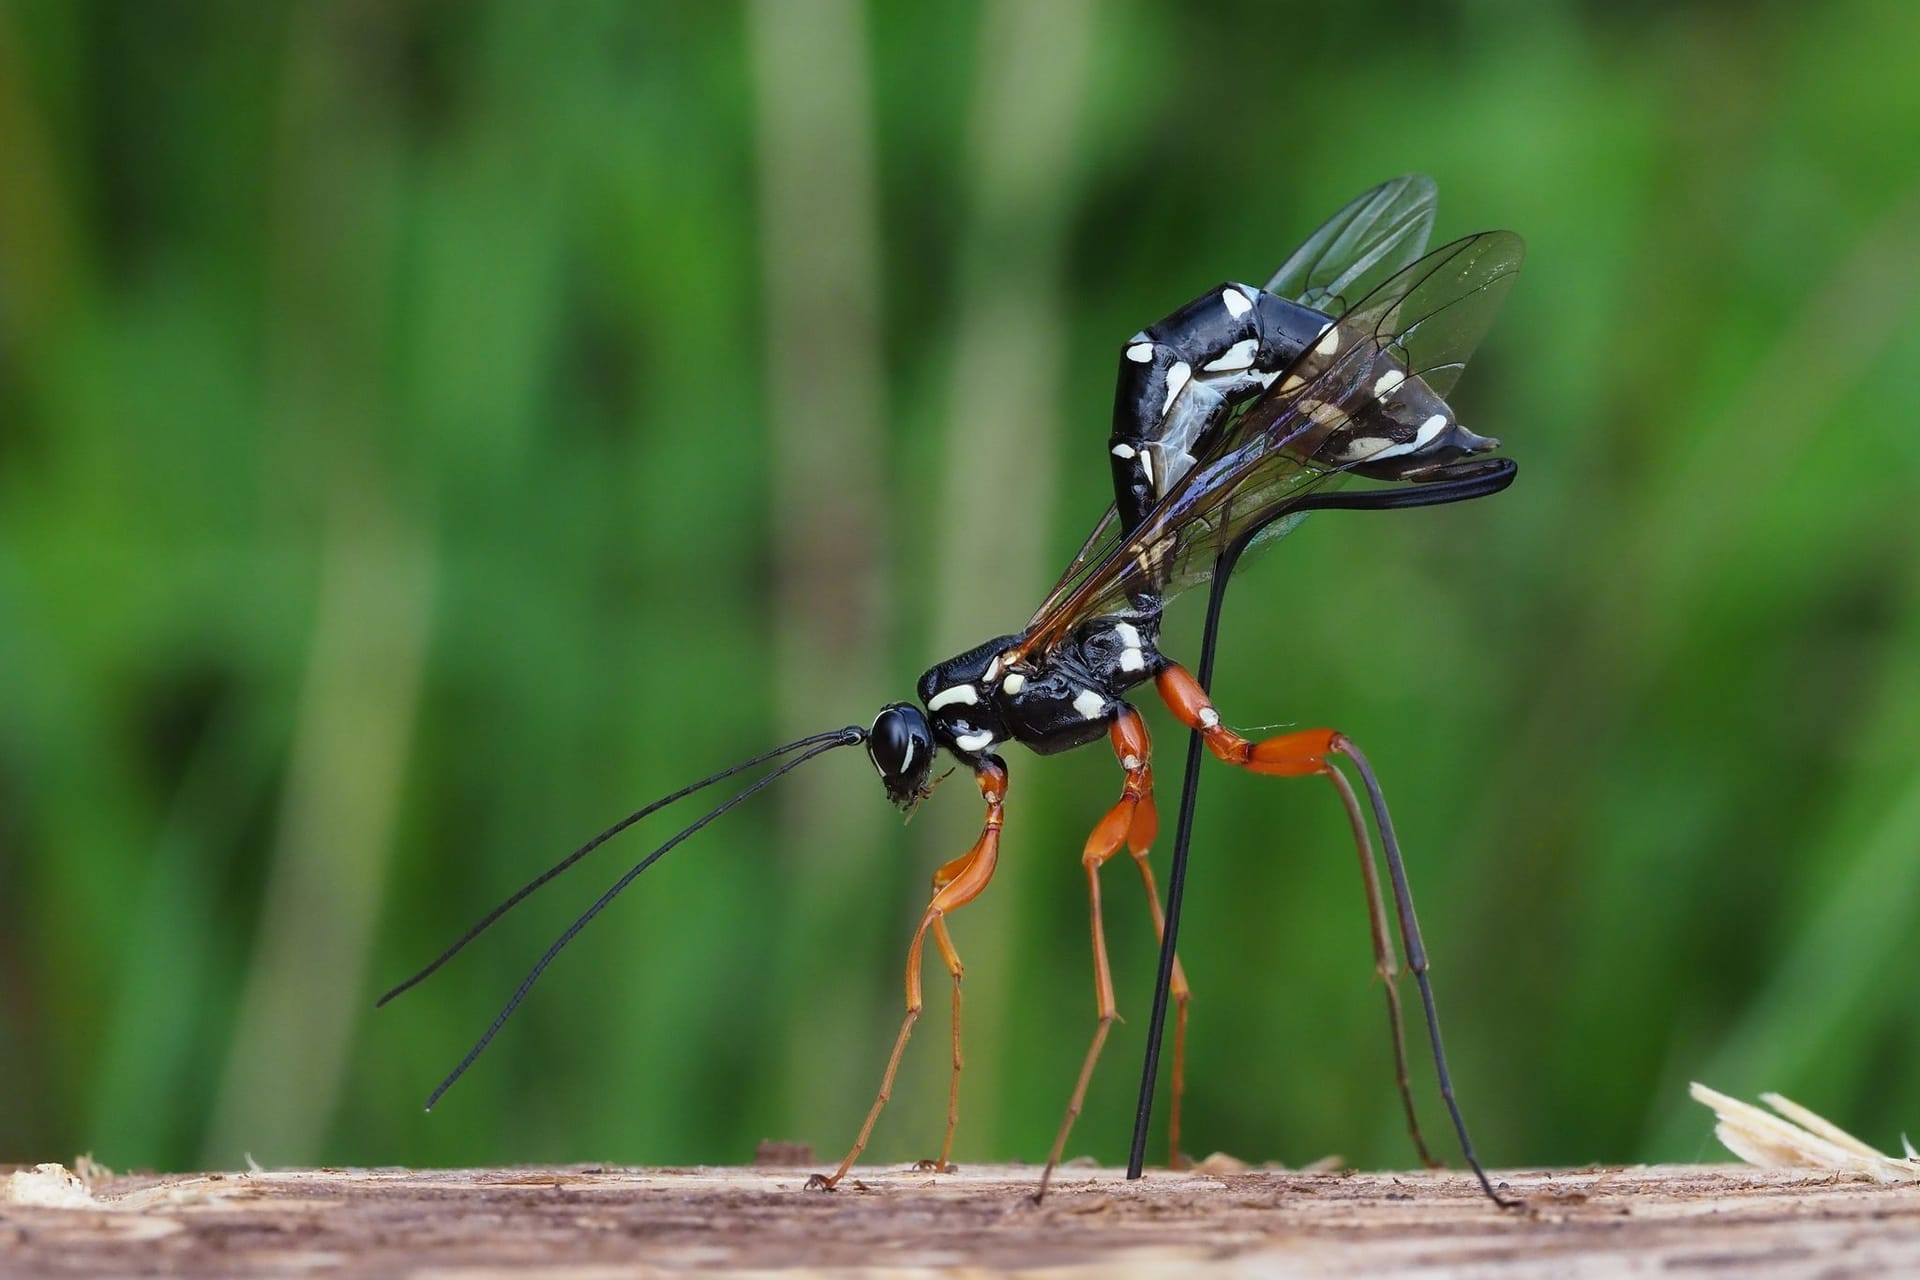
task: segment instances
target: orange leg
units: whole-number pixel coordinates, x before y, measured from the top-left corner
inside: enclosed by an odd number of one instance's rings
[[[951,1007],[951,1069],[947,1125],[940,1155],[937,1160],[921,1160],[914,1165],[917,1170],[945,1173],[951,1170],[950,1155],[957,1124],[959,1083],[963,1066],[961,1032],[963,966],[943,917],[934,921],[932,931],[935,941],[952,978],[953,985]],[[963,871],[972,858],[971,852],[942,866],[934,875],[933,886],[937,892]]]
[[[1126,772],[1123,795],[1095,827],[1083,850],[1083,864],[1089,881],[1098,1024],[1035,1197],[1041,1198],[1063,1153],[1070,1131],[1082,1108],[1091,1076],[1117,1013],[1104,932],[1098,871],[1123,845],[1129,848],[1141,871],[1158,937],[1163,930],[1164,921],[1146,854],[1157,833],[1158,821],[1153,797],[1149,737],[1139,714],[1130,708],[1113,724],[1110,736],[1116,755]],[[1181,1091],[1186,1017],[1190,994],[1184,974],[1176,961],[1172,990],[1179,1007],[1176,1030],[1173,1119],[1171,1125],[1173,1163],[1178,1167],[1179,1100]]]
[[[1088,847],[1102,846],[1109,857],[1124,838],[1141,877],[1157,941],[1164,939],[1165,919],[1147,852],[1159,832],[1150,765],[1150,741],[1144,722],[1131,710],[1115,724],[1110,736],[1116,755],[1129,777],[1126,792],[1096,828]],[[1169,1167],[1180,1170],[1186,1164],[1180,1146],[1182,1101],[1184,1090],[1184,1051],[1191,996],[1185,973],[1176,955],[1170,990],[1176,1004],[1169,1124]]]
[[[982,833],[967,854],[943,866],[936,877],[937,888],[910,943],[905,976],[906,1013],[884,1073],[880,1089],[851,1149],[832,1175],[812,1175],[806,1184],[809,1188],[830,1190],[838,1185],[865,1148],[879,1115],[888,1101],[901,1058],[924,1005],[921,974],[925,937],[931,929],[956,982],[955,1064],[958,1068],[958,1018],[957,987],[960,975],[959,959],[944,928],[943,916],[975,899],[988,885],[996,868],[1007,776],[1003,768],[991,760],[979,767],[975,779],[988,809]],[[950,1144],[955,1113],[950,1103],[948,1140]]]
[[[1367,899],[1376,971],[1385,991],[1398,1086],[1412,1139],[1423,1163],[1430,1168],[1441,1166],[1431,1155],[1419,1127],[1409,1078],[1398,986],[1399,968],[1390,933],[1372,843],[1354,790],[1343,774],[1326,762],[1328,754],[1346,754],[1344,737],[1330,730],[1309,730],[1254,743],[1224,727],[1207,694],[1183,668],[1171,664],[1159,678],[1158,687],[1165,702],[1185,725],[1201,731],[1210,750],[1220,760],[1269,776],[1325,775],[1336,790],[1348,815],[1355,842]],[[1424,957],[1417,959],[1424,975]]]

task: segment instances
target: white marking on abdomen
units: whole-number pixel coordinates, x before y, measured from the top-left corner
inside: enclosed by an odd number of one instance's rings
[[[1257,339],[1245,339],[1234,344],[1218,357],[1203,366],[1203,371],[1230,371],[1244,369],[1251,365],[1258,346]]]
[[[976,689],[970,684],[960,684],[939,692],[927,702],[928,710],[938,710],[948,705],[958,704],[971,705],[977,704],[979,699]]]
[[[1153,358],[1154,348],[1153,344],[1149,342],[1141,342],[1129,346],[1126,351],[1126,355],[1129,360],[1139,363],[1150,363]]]
[[[1347,420],[1345,412],[1336,404],[1325,401],[1308,399],[1301,402],[1301,407],[1316,424],[1324,427],[1337,428]]]
[[[1168,371],[1166,378],[1167,387],[1162,412],[1163,416],[1169,411],[1174,401],[1191,378],[1191,367],[1183,361],[1174,364]]]
[[[1386,373],[1382,374],[1373,387],[1373,394],[1376,399],[1383,400],[1402,384],[1406,381],[1406,375],[1398,369],[1389,369]]]
[[[982,730],[974,733],[955,737],[955,743],[961,750],[971,753],[977,752],[993,744],[994,736],[990,731]]]
[[[1377,461],[1411,452],[1414,446],[1410,443],[1394,445],[1385,437],[1351,437],[1342,443],[1337,456],[1344,459]]]
[[[1414,453],[1428,446],[1448,425],[1448,418],[1440,413],[1429,417],[1418,430],[1413,440],[1396,444],[1366,456],[1371,461],[1385,460]],[[1387,444],[1384,439],[1367,438],[1352,442],[1344,456],[1357,457],[1360,446],[1367,443]]]
[[[1231,316],[1237,319],[1247,314],[1252,308],[1252,304],[1240,290],[1230,288],[1222,292],[1221,299]]]
[[[1324,331],[1324,335],[1314,349],[1315,354],[1323,358],[1330,358],[1337,354],[1340,348],[1340,339],[1337,327],[1330,322]]]

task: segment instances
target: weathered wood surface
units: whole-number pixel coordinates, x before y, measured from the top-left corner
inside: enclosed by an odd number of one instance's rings
[[[556,1168],[440,1171],[332,1170],[99,1178],[67,1208],[5,1202],[0,1174],[0,1275],[405,1275],[472,1278],[525,1273],[581,1278],[729,1273],[902,1275],[1047,1269],[1049,1276],[1330,1275],[1403,1276],[1598,1276],[1664,1274],[1740,1277],[1920,1275],[1920,1190],[1728,1165],[1501,1173],[1525,1207],[1499,1211],[1461,1174],[1154,1173],[1130,1185],[1115,1171],[1068,1167],[1043,1206],[1032,1206],[1033,1169],[989,1166],[938,1176],[897,1168],[863,1170],[834,1194],[802,1191],[805,1170]]]

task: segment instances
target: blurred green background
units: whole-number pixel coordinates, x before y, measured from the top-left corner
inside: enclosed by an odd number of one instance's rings
[[[865,1112],[899,1016],[901,959],[932,868],[973,839],[978,799],[956,780],[903,829],[858,752],[834,754],[663,860],[562,957],[480,1065],[428,1116],[419,1107],[554,933],[672,825],[657,822],[599,853],[400,1004],[371,1002],[523,879],[625,810],[787,736],[868,718],[934,661],[1020,624],[1109,498],[1104,443],[1119,341],[1220,278],[1260,281],[1316,223],[1363,187],[1413,169],[1440,181],[1440,239],[1510,225],[1531,245],[1520,285],[1453,402],[1522,464],[1507,495],[1449,510],[1321,517],[1246,569],[1230,602],[1217,691],[1235,724],[1338,725],[1370,750],[1406,842],[1462,1100],[1489,1164],[1722,1157],[1685,1083],[1784,1091],[1884,1147],[1920,1127],[1920,421],[1920,5],[1494,3],[1298,5],[1023,4],[51,3],[0,5],[0,1162],[94,1156],[111,1165],[743,1160],[768,1136],[839,1154]],[[1327,789],[1214,772],[1206,786],[1183,938],[1195,999],[1188,1150],[1407,1166],[1352,854]],[[1044,1157],[1093,1024],[1080,842],[1119,787],[1107,752],[1015,754],[1001,875],[953,927],[970,970],[959,1161]],[[1124,1157],[1154,950],[1130,867],[1106,877],[1122,1015],[1072,1150]],[[946,982],[932,965],[929,1011],[870,1154],[885,1161],[935,1154],[946,1100]],[[1186,599],[1166,643],[1191,654],[1201,600]],[[1152,708],[1169,790],[1183,744]],[[1420,1058],[1429,1136],[1454,1151]]]

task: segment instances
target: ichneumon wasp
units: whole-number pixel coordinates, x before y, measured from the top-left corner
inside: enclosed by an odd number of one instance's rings
[[[1472,235],[1426,254],[1437,196],[1431,179],[1409,175],[1363,193],[1321,226],[1261,288],[1224,282],[1123,343],[1108,457],[1116,498],[1026,627],[935,665],[918,682],[918,701],[886,704],[871,724],[818,733],[775,748],[683,788],[624,818],[513,894],[426,967],[382,997],[381,1005],[431,974],[517,903],[618,833],[665,806],[759,765],[778,764],[648,854],[612,884],[545,952],[479,1040],[427,1100],[429,1108],[479,1056],[562,948],[644,870],[694,833],[799,766],[838,747],[864,745],[891,802],[907,812],[930,794],[936,753],[944,751],[972,771],[986,812],[979,839],[933,874],[933,894],[907,947],[906,1010],[875,1101],[843,1162],[807,1185],[834,1188],[865,1148],[921,1011],[924,946],[930,936],[954,983],[954,1071],[944,1145],[934,1168],[946,1168],[957,1121],[962,965],[946,917],[983,893],[996,869],[1009,772],[998,750],[1013,742],[1047,755],[1108,739],[1124,775],[1122,795],[1093,828],[1081,855],[1091,902],[1097,1012],[1095,1029],[1035,1196],[1042,1194],[1060,1158],[1116,1013],[1102,914],[1100,869],[1124,847],[1136,865],[1164,954],[1141,1111],[1143,1127],[1166,995],[1176,1003],[1169,1139],[1176,1166],[1189,986],[1170,944],[1178,917],[1164,915],[1147,854],[1159,831],[1147,729],[1125,695],[1149,683],[1193,738],[1168,908],[1176,912],[1201,744],[1219,760],[1259,775],[1326,777],[1349,817],[1367,895],[1375,960],[1386,993],[1400,1093],[1414,1141],[1429,1164],[1409,1086],[1397,988],[1398,966],[1366,817],[1380,833],[1405,951],[1418,984],[1441,1087],[1464,1157],[1488,1196],[1503,1205],[1476,1157],[1448,1077],[1421,940],[1394,831],[1376,775],[1358,747],[1338,731],[1317,728],[1252,742],[1229,728],[1206,691],[1224,586],[1242,554],[1286,534],[1314,509],[1389,509],[1461,501],[1504,490],[1516,473],[1512,460],[1490,456],[1500,443],[1464,428],[1445,399],[1509,290],[1524,254],[1520,237],[1502,230]],[[1162,611],[1181,590],[1212,583],[1199,679],[1158,649]],[[1366,806],[1335,761],[1360,777]],[[1379,486],[1343,492],[1340,486],[1358,476]]]

